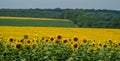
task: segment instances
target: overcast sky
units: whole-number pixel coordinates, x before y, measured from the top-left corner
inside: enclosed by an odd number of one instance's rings
[[[0,0],[0,8],[19,8],[17,9],[22,8],[43,8],[41,9],[46,8],[79,8],[82,9],[80,8],[85,9],[105,9],[116,10],[120,10],[120,0]]]

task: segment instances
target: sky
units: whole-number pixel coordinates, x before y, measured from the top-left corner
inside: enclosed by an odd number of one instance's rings
[[[87,9],[104,9],[115,10],[119,10],[120,12],[120,0],[0,0],[0,8],[6,8],[17,9],[34,8],[32,9],[37,8],[42,8],[40,9],[49,8],[53,8],[51,9],[56,8],[62,8],[63,9],[68,8],[72,8]]]

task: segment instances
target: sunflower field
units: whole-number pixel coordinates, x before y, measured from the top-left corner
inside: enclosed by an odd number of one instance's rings
[[[4,39],[4,36],[0,35],[0,61],[120,61],[120,43],[116,43],[115,41],[109,40],[102,43],[98,42],[95,40],[87,40],[87,38],[80,38],[76,36],[71,37],[73,38],[68,38],[61,36],[63,35],[50,36],[38,37],[40,36],[36,34],[31,38],[30,39],[29,35],[23,35],[23,38],[19,39],[17,39],[13,37],[7,38],[9,39]]]
[[[65,19],[61,19],[43,18],[32,18],[22,17],[24,18],[18,17],[0,17],[0,61],[120,61],[120,29],[114,29],[96,28],[76,28],[75,26],[72,22]],[[51,24],[55,26],[56,27],[52,27],[50,26]],[[39,26],[36,25],[38,24]],[[29,25],[31,26],[26,26]],[[60,28],[59,26],[60,24]],[[36,26],[33,26],[34,25]],[[42,26],[44,27],[41,27]],[[49,26],[51,27],[48,27]],[[71,27],[68,27],[69,26]]]

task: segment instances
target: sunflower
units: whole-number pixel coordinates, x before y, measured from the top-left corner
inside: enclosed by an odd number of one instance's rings
[[[50,41],[53,41],[55,39],[52,37],[50,37]]]
[[[35,49],[37,46],[36,42],[35,44],[34,42],[31,46],[31,48]]]
[[[62,39],[62,37],[63,36],[59,35],[58,34],[57,39]]]
[[[79,48],[79,44],[77,42],[73,42],[75,43],[71,44],[71,48],[74,50],[77,50]]]
[[[112,40],[108,40],[109,43],[112,43]]]
[[[33,38],[34,41],[37,41],[38,39],[38,35],[36,33]]]
[[[47,39],[46,38],[45,43],[49,42],[49,39]]]
[[[73,40],[69,39],[70,42]]]
[[[102,45],[103,44],[99,44],[100,48]]]
[[[105,44],[102,46],[105,48],[107,48],[107,45]]]
[[[55,40],[54,42],[57,44],[61,43],[60,42],[60,40]]]
[[[18,42],[24,43],[24,39],[22,39]]]
[[[10,37],[8,41],[10,42],[8,43],[14,43],[14,38],[12,37],[11,38]]]
[[[16,43],[15,45],[15,49],[18,50],[22,49],[22,44],[20,43]]]
[[[34,34],[34,38],[36,38],[37,40],[38,36],[37,34],[36,34]]]
[[[69,41],[66,39],[65,39],[61,42],[66,45],[67,45]]]
[[[73,40],[74,42],[78,42],[78,38],[76,37],[74,37]]]
[[[85,38],[81,38],[81,43],[84,45],[88,44],[87,43],[87,39],[84,37]]]
[[[117,44],[120,46],[120,43]]]
[[[5,50],[9,50],[11,48],[11,44],[8,44],[8,42],[5,46]]]
[[[91,45],[94,47],[97,45],[94,43]]]
[[[22,39],[28,39],[28,35],[24,35],[24,38]]]
[[[32,41],[30,40],[26,40],[26,45],[31,45],[32,43]]]

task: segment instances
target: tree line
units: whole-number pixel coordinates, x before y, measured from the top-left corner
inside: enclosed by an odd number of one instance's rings
[[[91,9],[62,9],[58,8],[52,9],[41,9],[37,8],[35,9],[0,9],[0,16],[10,16],[25,17],[31,17],[42,18],[40,17],[44,18],[42,17],[47,18],[51,18],[64,19],[68,19],[72,21],[77,27],[84,27],[99,28],[120,28],[120,11],[113,10],[109,10],[103,9],[102,10],[98,9],[99,10]]]

